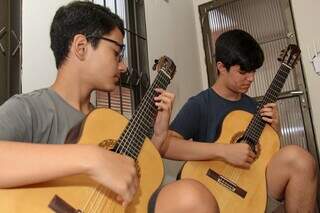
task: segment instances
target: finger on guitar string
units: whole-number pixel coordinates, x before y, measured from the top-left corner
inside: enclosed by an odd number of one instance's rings
[[[96,156],[95,163],[90,167],[89,176],[93,179],[118,195],[122,198],[124,204],[128,205],[127,204],[131,202],[135,193],[137,189],[137,185],[138,177],[136,169],[136,165],[135,161],[131,158],[127,156],[108,151],[101,148],[97,148],[99,152]]]

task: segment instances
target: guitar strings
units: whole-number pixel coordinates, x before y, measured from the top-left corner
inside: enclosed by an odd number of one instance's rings
[[[282,65],[271,83],[274,88],[270,87],[270,90],[268,90],[265,96],[265,98],[259,106],[258,109],[258,113],[264,104],[269,103],[273,100],[272,99],[276,100],[279,92],[280,92],[291,69],[290,68],[289,70],[287,66],[284,66],[285,70],[282,70]],[[247,134],[251,134],[249,135],[244,134],[244,142],[248,143],[250,145],[255,145],[260,142],[258,140],[262,132],[258,129],[253,128],[254,127],[256,126],[261,129],[264,127],[265,123],[261,118],[262,117],[258,114],[258,118],[252,120],[249,124],[253,129]],[[242,172],[239,168],[233,167],[225,167],[223,171],[224,171],[224,174],[231,172],[230,178],[233,182],[237,183],[239,180],[240,176]],[[225,201],[221,202],[221,208],[229,203],[226,199]],[[253,136],[254,140],[254,142],[252,142],[252,137],[250,136]],[[261,124],[261,119],[263,122],[263,124]],[[281,78],[280,80],[278,79]]]
[[[265,98],[259,106],[258,109],[258,113],[263,106],[263,105],[267,103],[272,102],[272,99],[276,99],[284,84],[290,70],[287,66],[280,66],[279,70],[273,80],[271,85],[270,90],[268,90],[265,96]],[[250,145],[255,146],[258,142],[259,144],[259,138],[266,122],[263,121],[260,115],[261,114],[257,114],[258,117],[255,118],[248,124],[254,129],[247,133],[251,135],[244,135],[244,141]],[[231,177],[233,181],[237,182],[240,178],[241,172],[239,172],[240,169],[235,168],[231,173]],[[262,130],[260,130],[252,127],[256,126]],[[253,136],[254,140],[253,141],[251,136]],[[281,69],[285,67],[285,70]],[[279,81],[279,78],[281,78],[281,81]]]
[[[127,133],[129,134],[124,134],[124,138],[123,141],[125,141],[124,145],[117,147],[116,152],[123,152],[123,153],[133,157],[129,154],[133,154],[134,157],[138,157],[139,151],[131,149],[134,148],[130,145],[138,145],[140,150],[142,144],[138,144],[134,141],[129,141],[129,136],[137,136],[138,132],[139,131],[133,131],[136,129],[134,128],[139,129],[139,128],[145,130],[140,124],[142,123],[140,122],[137,124],[139,116],[146,118],[142,115],[143,111],[144,110],[140,110],[136,115],[138,119],[136,120],[133,119],[132,125],[135,124],[133,127],[131,133],[130,131],[126,131],[125,133],[129,132]],[[94,200],[93,204],[91,206],[86,212],[90,212],[93,207],[96,206],[98,207],[93,209],[93,212],[98,212],[102,207],[102,211],[106,205],[107,207],[109,201],[108,197],[110,197],[111,190],[108,190],[107,194],[105,194],[106,189],[100,184],[99,185],[90,196],[88,201],[86,203],[84,209],[88,209],[90,201]],[[148,95],[153,95],[154,97],[154,88],[159,87],[158,83],[162,83],[161,88],[165,88],[168,84],[169,82],[165,82],[166,79],[168,81],[168,79],[163,78],[167,76],[160,76],[161,72],[159,72],[159,73],[151,88],[147,91],[146,98],[143,99],[146,103],[148,107],[155,107],[154,105],[150,105],[145,101],[150,101],[150,96]],[[115,203],[111,201],[110,204],[111,204],[109,209],[112,208],[112,213],[115,207]],[[147,121],[154,118],[148,117],[147,116],[148,120]],[[139,139],[145,139],[145,136],[142,136],[143,138],[140,137]],[[99,199],[99,203],[97,206],[96,204]],[[164,72],[162,69],[160,71]],[[157,82],[157,78],[158,80],[160,82]],[[153,104],[153,100],[151,100],[152,102]],[[123,151],[125,148],[124,153]],[[142,105],[143,107],[143,102]],[[134,151],[133,153],[131,152]]]
[[[134,131],[135,131],[139,128],[141,128],[140,125],[141,123],[139,119],[140,114],[143,113],[144,110],[142,108],[137,110],[139,111],[135,114],[134,114],[131,125],[133,126],[131,129],[132,132],[131,132],[129,131],[125,131],[125,133],[122,138],[125,143],[118,147],[116,151],[117,152],[124,153],[128,153],[128,149],[130,148],[130,144],[133,142],[130,140],[133,135],[132,133]],[[160,72],[159,75],[156,77],[159,77],[152,85],[150,89],[147,92],[145,96],[145,98],[143,98],[141,105],[142,106],[146,105],[150,99],[148,99],[153,93],[154,88],[157,86],[157,80],[162,80],[161,77]],[[139,122],[139,127],[137,126],[137,122]],[[133,144],[136,145],[138,144]],[[135,154],[137,154],[136,152]],[[140,147],[139,148],[140,150]]]
[[[141,115],[144,110],[140,110],[136,115],[137,115],[136,118],[138,118],[138,119],[132,121],[137,121],[132,123],[133,127],[131,130],[132,131],[128,131],[124,132],[126,133],[123,138],[124,138],[125,144],[122,146],[118,148],[121,148],[117,150],[119,150],[121,149],[120,153],[124,153],[130,156],[131,151],[129,150],[132,150],[132,144],[137,145],[136,141],[133,140],[133,141],[128,140],[130,136],[136,139],[135,135],[136,136],[138,136],[139,132],[136,130],[143,127],[142,126],[141,122],[139,122],[139,117],[143,117],[145,116]],[[152,96],[152,93],[153,89],[151,89],[149,94],[147,94],[144,102],[149,101],[150,101],[150,92]],[[146,136],[141,136],[143,137],[139,137],[139,139],[144,141],[145,137]],[[156,87],[156,82],[157,84],[156,80],[152,88]],[[138,153],[134,153],[135,157],[139,154]],[[160,74],[160,81],[162,80]],[[142,106],[146,106],[143,104],[142,102]],[[150,117],[147,118],[151,119]],[[151,100],[152,102],[154,101],[152,100]],[[140,145],[139,143],[138,145]],[[139,124],[136,124],[137,123]],[[140,146],[139,147],[140,149]]]
[[[154,82],[150,89],[148,90],[146,95],[142,102],[141,106],[145,106],[145,107],[140,109],[141,114],[142,113],[145,111],[146,111],[146,107],[148,107],[154,109],[155,112],[150,112],[154,114],[156,111],[156,109],[154,104],[150,105],[151,104],[148,105],[149,102],[153,103],[154,101],[152,97],[154,97],[155,93],[154,88],[161,86],[157,84],[163,83],[165,75],[160,75],[165,71],[160,70],[162,71],[158,76],[159,78],[155,81]],[[130,144],[132,144],[131,137],[139,133],[138,132],[137,130],[142,127],[139,125],[138,127],[137,123],[142,124],[140,121],[139,116],[144,117],[137,113],[136,117],[138,117],[139,118],[133,119],[132,126],[133,124],[132,132],[129,132],[129,134],[125,135],[124,136],[125,139],[127,139],[127,143],[124,144],[125,151],[124,152],[127,153],[129,148],[131,148]],[[165,87],[165,85],[160,85],[163,87]],[[143,140],[145,136],[146,135],[143,135]],[[152,120],[155,118],[149,118]],[[121,152],[123,152],[123,150],[122,148]],[[141,148],[139,145],[139,149]],[[152,125],[147,125],[150,126]],[[148,132],[147,130],[146,133]]]
[[[91,202],[92,206],[91,204],[92,207],[97,206],[96,203],[96,202],[99,197],[99,196],[103,198],[102,199],[100,202],[101,204],[102,202],[102,205],[98,205],[98,207],[102,206],[102,209],[104,205],[109,205],[108,204],[108,199],[107,201],[103,206],[103,199],[104,198],[106,198],[110,197],[110,193],[107,193],[107,196],[103,196],[103,195],[101,196],[99,193],[97,193],[98,190],[94,190],[96,191],[95,196],[89,200],[91,200],[92,201],[93,199],[93,203]],[[120,152],[120,153],[123,151],[119,151],[117,150],[123,149],[128,142],[127,139],[126,141],[124,136],[125,145],[119,146],[117,147],[116,152]],[[95,209],[93,209],[93,212],[97,212],[97,210]],[[129,132],[129,137],[131,134],[131,132],[130,131],[126,131]],[[99,189],[102,187],[100,186],[97,188]],[[114,207],[111,205],[110,208]],[[91,211],[92,208],[88,209]],[[140,111],[137,112],[140,113]],[[126,149],[125,152],[127,152]],[[110,202],[111,203],[112,205],[112,202]]]

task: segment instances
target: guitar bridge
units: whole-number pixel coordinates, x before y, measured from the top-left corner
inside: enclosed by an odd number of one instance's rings
[[[83,213],[83,211],[74,208],[69,204],[57,195],[55,195],[49,204],[48,207],[54,211],[54,212],[59,213]]]
[[[223,176],[219,174],[211,169],[210,168],[207,172],[207,176],[208,176],[224,187],[228,189],[230,191],[234,193],[243,198],[245,198],[245,197],[247,193],[244,189],[241,188],[235,183]]]

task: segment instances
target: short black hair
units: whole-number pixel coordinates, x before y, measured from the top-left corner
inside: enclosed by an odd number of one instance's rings
[[[94,37],[100,37],[104,35],[109,33],[117,27],[121,32],[124,36],[124,27],[123,20],[117,15],[111,12],[110,9],[87,1],[74,1],[65,6],[60,7],[57,11],[53,19],[51,26],[50,32],[51,44],[51,48],[54,54],[57,68],[60,68],[66,59],[69,53],[71,43],[75,35],[82,34],[87,37],[92,35],[92,37],[87,39],[95,49],[98,45],[99,39]]]
[[[220,35],[216,41],[215,45],[216,61],[217,62],[219,61],[223,63],[225,67],[229,70],[231,66],[239,65],[241,70],[249,72],[257,69],[263,65],[264,59],[264,55],[262,50],[260,46],[254,38],[248,33],[242,30],[236,29],[237,30],[232,30],[225,32]]]

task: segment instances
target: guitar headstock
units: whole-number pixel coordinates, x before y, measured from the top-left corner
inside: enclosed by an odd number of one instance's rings
[[[155,64],[153,66],[153,70],[160,71],[162,71],[166,73],[166,75],[172,79],[176,71],[176,67],[174,63],[170,58],[166,56],[163,56],[159,59],[155,60]]]
[[[287,65],[292,68],[293,68],[300,57],[301,50],[300,49],[297,45],[290,44],[286,49],[282,50],[280,55],[278,59],[278,61]]]

